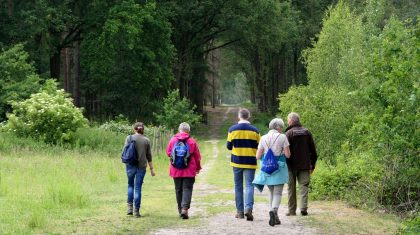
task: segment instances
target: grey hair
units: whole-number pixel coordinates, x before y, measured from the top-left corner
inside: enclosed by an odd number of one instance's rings
[[[180,124],[179,127],[179,131],[182,132],[188,132],[189,134],[190,130],[190,125],[188,123],[184,122]]]
[[[238,112],[238,117],[243,119],[247,120],[249,119],[251,115],[250,116],[250,112],[249,110],[245,108],[241,108]]]
[[[284,128],[284,121],[280,118],[275,118],[271,120],[269,124],[269,129],[272,130],[278,130],[280,128]]]
[[[300,119],[299,115],[295,112],[292,112],[288,114],[288,120],[292,121],[293,124],[298,124],[300,123]]]

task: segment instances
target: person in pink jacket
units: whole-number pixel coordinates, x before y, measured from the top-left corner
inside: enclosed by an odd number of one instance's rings
[[[197,142],[190,136],[190,124],[184,122],[179,125],[179,133],[178,133],[172,137],[167,147],[167,155],[171,158],[170,171],[170,175],[174,181],[176,196],[178,207],[178,213],[182,219],[188,219],[188,211],[190,207],[194,182],[195,182],[195,177],[201,169],[200,160],[201,162],[201,157]],[[180,166],[180,162],[174,159],[176,154],[178,158],[187,156],[184,165]],[[182,150],[188,149],[186,154],[184,155]]]

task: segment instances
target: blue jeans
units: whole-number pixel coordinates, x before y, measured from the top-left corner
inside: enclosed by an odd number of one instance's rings
[[[128,179],[128,194],[127,203],[133,203],[133,199],[134,201],[134,207],[136,208],[140,208],[141,200],[141,195],[143,180],[145,176],[146,172],[146,169],[141,169],[136,166],[133,166],[126,164],[126,171]]]
[[[238,212],[245,212],[253,209],[254,199],[254,187],[252,183],[254,179],[255,173],[255,169],[249,169],[239,168],[233,167],[234,180],[235,186],[235,197],[236,207]],[[245,192],[245,209],[244,206],[244,200],[243,183],[243,179],[245,176],[245,183],[246,187]]]

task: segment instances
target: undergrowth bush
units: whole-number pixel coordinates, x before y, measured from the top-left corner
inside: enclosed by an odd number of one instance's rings
[[[418,215],[416,216],[408,219],[403,222],[400,227],[397,233],[398,234],[404,235],[419,234],[420,232],[420,215]]]
[[[163,106],[160,113],[155,113],[154,115],[157,121],[160,125],[164,126],[169,129],[173,130],[177,130],[180,123],[185,122],[189,123],[191,125],[198,123],[201,119],[200,115],[194,112],[195,106],[191,104],[191,102],[187,99],[185,97],[181,99],[179,97],[179,93],[178,89],[173,91],[169,92],[168,96],[164,99]]]
[[[32,95],[29,99],[19,102],[13,102],[12,105],[13,112],[8,114],[8,120],[5,129],[11,132],[15,132],[19,136],[29,136],[51,144],[68,142],[71,138],[72,133],[76,131],[80,127],[87,125],[87,119],[85,119],[80,109],[74,106],[72,100],[64,90],[58,90],[56,81],[48,80],[40,92]]]
[[[74,140],[72,142],[72,148],[77,149],[82,152],[91,151],[100,151],[106,153],[110,155],[117,155],[121,152],[126,135],[118,132],[114,132],[95,127],[84,127],[78,129],[73,136]]]
[[[305,86],[293,87],[285,94],[280,96],[280,115],[285,116],[291,111],[299,112],[303,124],[313,133],[321,162],[317,168],[312,181],[312,195],[320,199],[345,199],[357,206],[381,207],[398,212],[406,213],[419,210],[420,192],[420,160],[419,156],[420,141],[419,76],[419,61],[420,55],[418,34],[420,27],[420,23],[403,22],[393,17],[385,19],[385,12],[374,12],[379,18],[383,17],[384,27],[378,28],[370,18],[364,19],[362,14],[369,14],[373,12],[366,12],[359,14],[351,9],[345,1],[339,1],[337,5],[329,10],[323,22],[323,28],[313,46],[305,51],[304,56],[308,73],[309,84]],[[375,4],[375,1],[367,1],[367,4]],[[366,11],[376,8],[366,7]]]

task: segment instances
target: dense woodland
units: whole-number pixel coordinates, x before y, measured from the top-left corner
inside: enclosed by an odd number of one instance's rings
[[[330,0],[292,1],[254,1],[250,0],[214,1],[40,1],[8,1],[0,1],[0,46],[4,51],[17,49],[19,53],[27,52],[29,56],[17,59],[32,63],[34,69],[33,73],[39,75],[39,82],[51,77],[59,80],[63,88],[72,95],[77,106],[84,107],[87,116],[93,119],[109,119],[121,113],[131,119],[144,119],[152,121],[152,113],[159,110],[163,99],[171,89],[179,89],[180,97],[186,97],[196,105],[198,112],[202,112],[204,102],[216,102],[223,84],[231,80],[231,76],[221,77],[223,69],[231,74],[243,74],[244,79],[238,81],[245,83],[249,100],[257,104],[261,111],[275,112],[277,108],[277,93],[286,91],[291,84],[303,84],[307,81],[305,70],[300,58],[302,50],[310,45],[312,39],[320,30],[322,18],[327,7],[335,2]],[[5,119],[5,112],[10,109],[3,99],[1,117]],[[19,93],[20,98],[27,98],[32,91]]]
[[[250,102],[255,104],[259,112],[274,115],[279,111],[283,118],[291,111],[300,112],[303,121],[314,133],[322,161],[318,175],[314,177],[312,189],[319,198],[350,200],[355,206],[380,207],[417,216],[420,197],[420,177],[419,144],[420,140],[419,87],[419,16],[420,2],[416,0],[360,0],[354,1],[314,0],[187,0],[172,1],[96,0],[90,1],[76,0],[54,1],[39,0],[27,1],[0,0],[0,121],[6,121],[6,113],[14,112],[15,117],[27,110],[21,106],[13,110],[13,102],[25,100],[41,89],[48,94],[49,78],[53,78],[73,99],[75,105],[83,108],[84,116],[91,120],[104,121],[122,115],[132,120],[143,120],[157,125],[160,120],[171,119],[171,113],[166,111],[177,104],[177,96],[194,104],[196,113],[203,113],[205,104]]]

